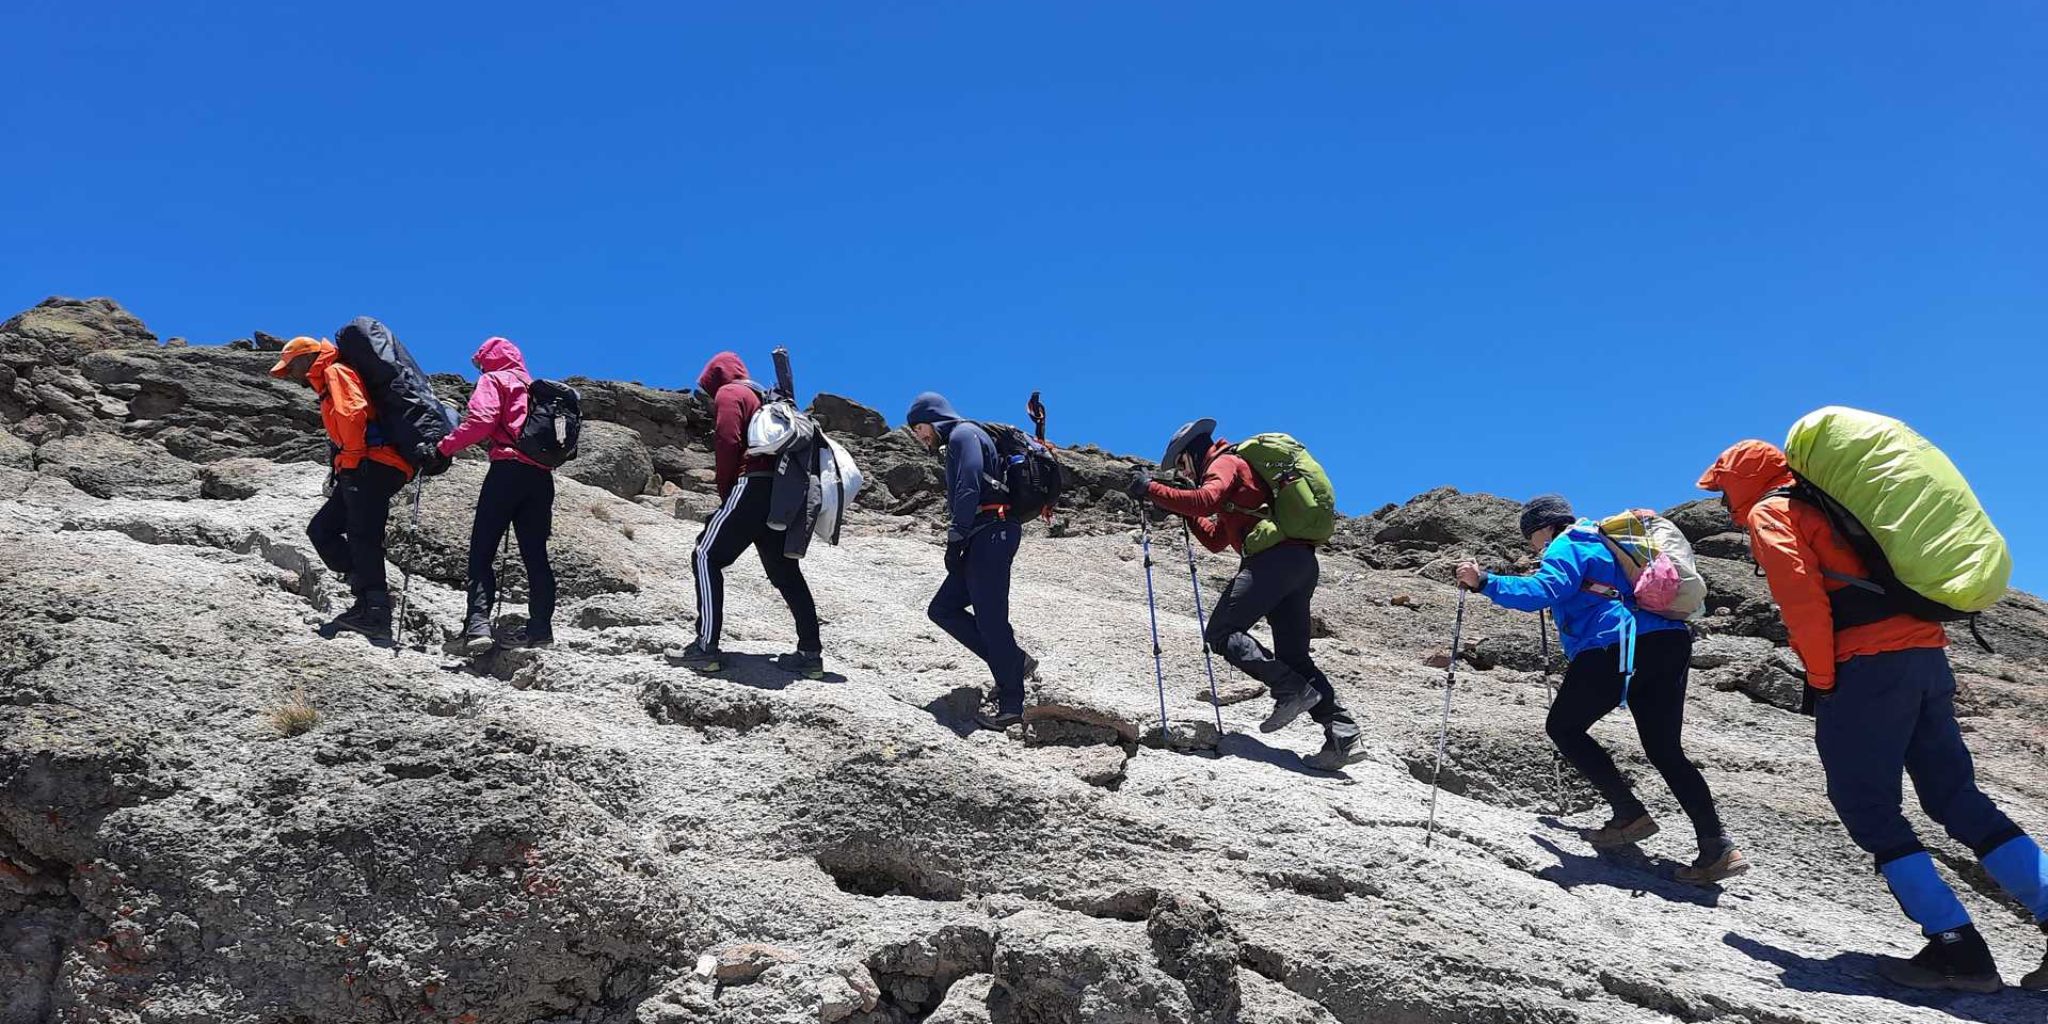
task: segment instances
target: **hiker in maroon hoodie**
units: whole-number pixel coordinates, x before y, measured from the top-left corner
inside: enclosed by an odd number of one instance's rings
[[[1334,688],[1310,656],[1312,598],[1319,579],[1319,562],[1312,542],[1287,540],[1243,560],[1208,618],[1205,640],[1211,650],[1268,687],[1276,707],[1260,727],[1263,732],[1277,731],[1306,711],[1324,729],[1325,745],[1304,762],[1311,768],[1338,771],[1363,753],[1357,723],[1339,703]],[[1150,473],[1135,473],[1128,489],[1131,496],[1182,516],[1198,540],[1212,553],[1230,549],[1242,554],[1246,537],[1273,499],[1264,482],[1228,441],[1212,439],[1216,421],[1207,418],[1184,425],[1174,436],[1160,462],[1161,469],[1202,481],[1198,488],[1179,489],[1152,480]],[[1248,632],[1263,617],[1270,626],[1275,650],[1269,650]]]
[[[668,661],[705,673],[719,672],[724,658],[718,646],[723,624],[725,571],[749,545],[756,550],[768,578],[782,596],[794,617],[798,640],[796,653],[776,658],[778,666],[810,678],[823,677],[822,646],[815,602],[797,560],[784,555],[782,534],[768,526],[775,459],[771,456],[747,457],[747,425],[762,405],[765,390],[750,380],[741,357],[729,351],[712,356],[699,377],[698,386],[714,407],[715,484],[722,502],[699,536],[692,560],[697,592],[697,636],[685,650],[667,652]]]
[[[516,535],[528,582],[528,623],[503,643],[509,646],[543,646],[553,642],[552,617],[556,601],[556,583],[547,551],[555,492],[554,471],[523,455],[515,445],[528,414],[528,390],[532,380],[519,349],[509,339],[495,336],[484,341],[471,360],[481,373],[461,425],[438,444],[439,454],[450,457],[474,444],[485,443],[491,465],[480,491],[470,539],[468,563],[468,609],[461,643],[469,654],[482,654],[499,645],[490,621],[497,594],[496,551],[508,528]]]

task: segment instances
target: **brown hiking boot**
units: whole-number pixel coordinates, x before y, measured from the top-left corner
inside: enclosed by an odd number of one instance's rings
[[[1660,831],[1660,827],[1647,812],[1631,820],[1613,819],[1600,828],[1584,831],[1584,837],[1591,845],[1601,848],[1609,848],[1636,844],[1655,835]]]
[[[1880,957],[1878,973],[1895,984],[1919,990],[1948,990],[1987,994],[1998,993],[2004,986],[1988,947],[1974,925],[1965,925],[1960,928],[1941,933],[1931,938],[1921,952],[1909,960],[1892,957]]]
[[[1691,865],[1679,869],[1675,875],[1676,880],[1687,884],[1706,885],[1745,874],[1751,867],[1737,847],[1730,843],[1718,857],[1708,862],[1705,853]]]

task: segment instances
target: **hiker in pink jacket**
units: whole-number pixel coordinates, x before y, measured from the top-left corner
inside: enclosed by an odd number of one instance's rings
[[[461,642],[470,654],[482,654],[498,644],[490,620],[497,589],[494,555],[508,527],[515,532],[528,579],[529,622],[504,643],[508,646],[539,646],[551,643],[556,584],[547,553],[555,489],[552,471],[522,454],[514,444],[526,419],[531,378],[519,349],[506,338],[492,337],[483,342],[471,361],[481,373],[461,425],[438,445],[441,454],[448,457],[480,441],[486,445],[491,464],[480,492],[470,540],[468,572],[468,611]]]

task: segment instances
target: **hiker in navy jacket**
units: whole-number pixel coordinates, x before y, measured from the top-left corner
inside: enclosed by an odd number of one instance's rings
[[[1491,575],[1469,560],[1456,569],[1458,584],[1487,596],[1500,606],[1523,611],[1551,610],[1568,660],[1567,670],[1546,720],[1546,731],[1558,748],[1612,806],[1613,814],[1607,825],[1586,834],[1595,847],[1627,846],[1653,836],[1660,828],[1603,747],[1588,734],[1593,724],[1620,705],[1630,708],[1646,754],[1692,821],[1701,851],[1695,862],[1677,871],[1678,880],[1701,885],[1744,873],[1749,866],[1725,831],[1706,780],[1684,752],[1681,740],[1692,640],[1688,626],[1634,607],[1632,583],[1593,525],[1579,523],[1563,496],[1540,495],[1526,504],[1520,518],[1521,533],[1543,560],[1534,574],[1526,576]]]
[[[905,419],[909,429],[929,450],[945,449],[947,499],[950,517],[945,560],[947,577],[928,607],[928,617],[988,665],[996,687],[998,711],[980,717],[983,727],[1000,730],[1021,720],[1025,695],[1024,680],[1035,668],[1035,662],[1018,647],[1009,618],[1010,575],[1021,537],[1021,526],[1011,518],[1006,467],[992,439],[978,424],[961,418],[943,396],[928,391],[915,399]]]

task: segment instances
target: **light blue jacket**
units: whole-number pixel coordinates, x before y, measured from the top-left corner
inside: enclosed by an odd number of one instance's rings
[[[1638,633],[1689,628],[1683,624],[1634,607],[1632,585],[1593,525],[1583,520],[1554,539],[1545,549],[1540,567],[1530,576],[1490,575],[1482,592],[1501,607],[1525,611],[1552,610],[1568,660],[1588,651],[1620,646],[1621,669],[1625,676],[1633,673],[1633,644]],[[1589,584],[1607,592],[1588,589]]]

